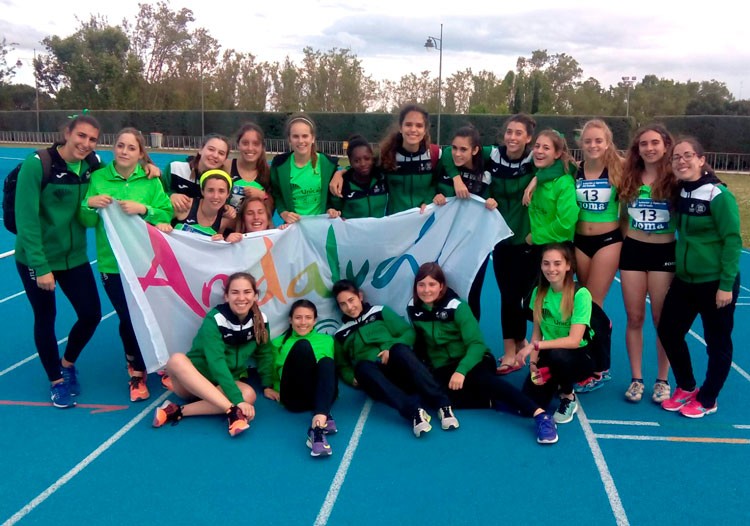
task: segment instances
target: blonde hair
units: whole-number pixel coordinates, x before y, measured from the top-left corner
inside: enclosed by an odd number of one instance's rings
[[[303,113],[296,113],[298,114],[291,115],[287,121],[285,127],[285,135],[289,140],[292,124],[299,122],[306,124],[310,128],[310,132],[314,139],[317,139],[316,130],[316,126],[310,117]],[[311,160],[313,169],[315,169],[318,156],[315,141],[313,139],[311,146]]]
[[[583,136],[587,130],[594,129],[598,129],[603,131],[607,144],[607,148],[603,156],[604,165],[607,170],[610,185],[619,191],[622,184],[622,180],[624,167],[624,159],[619,153],[613,141],[613,133],[606,123],[600,119],[593,119],[586,122],[580,130],[580,136],[578,142],[579,146],[583,147]]]

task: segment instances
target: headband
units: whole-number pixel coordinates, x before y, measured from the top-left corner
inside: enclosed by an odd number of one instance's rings
[[[203,189],[205,180],[209,177],[217,175],[222,177],[226,179],[229,185],[229,189],[231,190],[233,183],[231,176],[223,170],[219,169],[212,169],[202,174],[199,180],[199,184],[202,190]]]
[[[290,128],[292,124],[298,121],[301,121],[307,124],[313,131],[315,128],[314,124],[308,119],[304,117],[296,117],[289,121],[289,124]]]

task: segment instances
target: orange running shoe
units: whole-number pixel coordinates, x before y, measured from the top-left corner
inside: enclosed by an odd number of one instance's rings
[[[160,427],[169,422],[175,425],[183,418],[181,407],[167,399],[160,407],[156,409],[153,421],[152,423],[153,427]]]
[[[145,400],[149,398],[150,394],[147,387],[146,382],[146,376],[132,376],[129,382],[130,396],[131,402],[135,402]]]
[[[171,378],[166,373],[161,376],[161,382],[164,388],[170,391],[174,391]]]
[[[250,427],[248,422],[241,409],[237,406],[232,406],[227,414],[228,422],[228,431],[231,436],[235,436],[246,430]]]

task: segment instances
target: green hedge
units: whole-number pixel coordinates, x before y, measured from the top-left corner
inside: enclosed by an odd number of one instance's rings
[[[695,135],[708,151],[719,152],[750,153],[750,117],[724,116],[665,116],[654,119],[663,123],[676,135],[687,134]],[[126,126],[134,126],[145,133],[160,132],[166,135],[201,136],[201,111],[96,111],[91,114],[101,122],[104,132],[113,133]],[[353,134],[360,134],[372,142],[379,142],[396,123],[396,115],[379,113],[311,113],[310,117],[316,122],[318,129],[317,137],[321,140],[343,141]],[[283,138],[285,121],[290,114],[267,112],[206,111],[204,115],[204,128],[207,133],[215,132],[232,136],[244,122],[251,121],[260,125],[265,131],[268,138]],[[444,114],[441,118],[441,143],[448,144],[453,133],[460,127],[470,123],[478,128],[486,145],[495,141],[507,116],[475,114],[468,115]],[[538,130],[553,128],[564,134],[571,148],[576,148],[577,131],[590,116],[559,116],[535,115]],[[36,131],[36,113],[32,111],[0,112],[0,131]],[[612,129],[616,145],[621,149],[626,149],[635,127],[635,120],[622,117],[608,117],[604,119]],[[55,131],[65,124],[74,110],[40,111],[40,131]],[[436,136],[436,115],[431,115],[431,135]]]

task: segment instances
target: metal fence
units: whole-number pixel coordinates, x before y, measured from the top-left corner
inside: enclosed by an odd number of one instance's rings
[[[741,172],[750,173],[750,154],[706,152],[707,161],[716,171],[725,172]],[[195,136],[176,136],[156,134],[150,134],[146,136],[147,142],[150,147],[170,150],[199,150],[203,138]],[[0,131],[0,143],[48,144],[61,139],[61,134],[54,132],[34,132]],[[344,157],[346,153],[346,142],[318,140],[316,143],[318,151],[331,155]],[[278,153],[288,151],[288,142],[284,139],[265,139],[265,150],[270,153]],[[112,146],[115,140],[116,134],[101,134],[98,143],[103,146]],[[571,152],[578,161],[582,158],[582,151],[574,148]],[[237,145],[231,144],[232,149]]]

